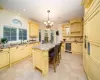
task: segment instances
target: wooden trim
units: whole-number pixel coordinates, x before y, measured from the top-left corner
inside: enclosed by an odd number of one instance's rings
[[[89,20],[89,21],[99,13],[100,11],[99,11],[95,12],[95,13]]]
[[[89,15],[86,16],[86,17],[84,17],[84,21],[86,22],[86,21],[88,21],[90,17],[92,19],[95,16],[95,14],[97,14],[97,12],[99,12],[100,11],[99,8],[100,8],[100,5],[97,5],[93,8],[93,10],[89,13]],[[96,13],[94,14],[94,13]],[[92,18],[91,17],[92,17]]]
[[[85,23],[87,21],[89,17],[91,17],[94,12],[97,11],[98,7],[99,9],[100,3],[100,2],[96,1],[95,1],[89,9],[87,13],[85,14],[84,19]],[[95,5],[95,6],[94,7],[94,5]]]

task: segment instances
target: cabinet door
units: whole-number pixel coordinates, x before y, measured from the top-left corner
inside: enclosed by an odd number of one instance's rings
[[[29,29],[30,38],[31,37],[38,37],[39,32],[38,25],[34,24],[30,24]]]
[[[82,5],[84,5],[85,8],[88,8],[91,4],[93,0],[83,0]]]
[[[35,66],[41,70],[43,69],[43,62],[44,64],[43,59],[43,53],[42,55],[43,52],[41,50],[37,49],[35,49],[34,54],[33,52],[34,56]]]
[[[83,47],[82,43],[72,43],[72,52],[77,54],[82,53],[83,53]]]
[[[65,36],[66,36],[66,34],[65,27],[62,27],[62,35]]]
[[[20,50],[19,55],[20,55],[19,59],[22,59],[26,57],[27,53],[26,45],[22,45],[24,46],[19,46],[19,52]],[[25,49],[26,49],[26,50],[25,51]]]
[[[4,67],[5,66],[9,65],[9,53],[7,52],[0,52],[0,68]]]
[[[82,36],[82,23],[73,23],[72,25],[71,23],[71,27],[70,29],[71,31],[70,30],[71,34],[69,35],[74,36]]]
[[[86,63],[87,67],[86,65],[87,69],[87,74],[90,80],[100,80],[100,66],[96,63],[94,59],[93,60],[91,56],[90,58],[88,54],[86,57],[86,61],[87,65]]]
[[[19,46],[17,49],[17,47],[13,48],[10,49],[11,57],[11,61],[12,63],[17,61],[23,58],[24,55],[22,54],[24,54],[22,50],[23,50],[23,46]]]
[[[26,57],[30,55],[31,55],[32,51],[32,46],[30,45],[26,45],[23,51],[24,55],[24,57]]]
[[[88,40],[93,41],[99,43],[100,43],[100,36],[99,38],[100,30],[100,12],[95,16],[88,22],[86,27],[87,31]]]

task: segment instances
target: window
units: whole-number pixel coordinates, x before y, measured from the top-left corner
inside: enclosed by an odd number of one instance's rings
[[[48,32],[49,31],[45,30],[44,39],[45,42],[48,42]]]
[[[70,28],[68,26],[66,29],[66,34],[69,35],[70,35]]]
[[[27,40],[27,30],[25,29],[19,29],[19,40]]]
[[[51,31],[51,42],[55,41],[54,40],[54,33],[52,29]]]
[[[41,43],[41,30],[39,30],[39,40]]]
[[[17,39],[17,29],[16,28],[12,28],[7,26],[4,26],[3,29],[3,36],[5,39],[6,37],[8,41],[16,41]]]

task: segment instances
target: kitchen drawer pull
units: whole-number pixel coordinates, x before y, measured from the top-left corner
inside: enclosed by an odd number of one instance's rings
[[[1,53],[3,50],[0,50]]]

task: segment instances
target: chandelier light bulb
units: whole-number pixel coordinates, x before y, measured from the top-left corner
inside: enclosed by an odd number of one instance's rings
[[[48,21],[49,24],[51,21]]]
[[[48,20],[44,22],[45,25],[47,29],[50,29],[53,25],[54,23],[50,21],[49,15],[50,11],[50,10],[47,11],[48,15]]]
[[[54,23],[55,22],[51,22],[53,26]]]
[[[46,22],[43,23],[46,24]]]

